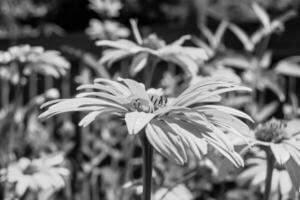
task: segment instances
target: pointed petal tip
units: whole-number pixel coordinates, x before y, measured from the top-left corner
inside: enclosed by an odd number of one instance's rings
[[[43,121],[49,118],[49,116],[48,118],[49,113],[50,112],[46,111],[42,113],[38,116],[38,119],[43,120]]]

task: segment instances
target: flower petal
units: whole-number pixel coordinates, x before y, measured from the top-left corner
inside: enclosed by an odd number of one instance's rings
[[[207,100],[213,96],[221,95],[220,94],[232,91],[251,91],[251,89],[246,87],[236,85],[236,84],[220,81],[216,81],[216,79],[214,78],[205,78],[201,81],[200,81],[196,84],[195,84],[188,88],[172,102],[172,105],[177,106],[190,106],[196,104],[203,103],[201,102],[206,102],[206,98]]]
[[[287,170],[289,174],[293,184],[294,188],[299,192],[300,192],[300,178],[299,180],[300,174],[300,167],[293,159],[289,159],[285,164]]]
[[[96,42],[96,45],[99,46],[105,46],[118,49],[127,50],[139,48],[139,46],[135,43],[131,41],[123,39],[119,39],[121,40],[112,41],[108,40],[101,40]]]
[[[117,80],[124,83],[129,89],[133,95],[137,97],[135,98],[140,98],[146,100],[148,100],[150,103],[150,100],[147,93],[145,89],[145,85],[141,83],[139,83],[133,80],[129,79],[124,79],[120,77]]]
[[[209,108],[218,110],[224,113],[227,113],[234,116],[246,119],[252,122],[254,122],[252,118],[248,115],[247,114],[236,109],[225,106],[217,105],[204,105],[206,106],[201,106],[201,108]]]
[[[240,184],[244,184],[255,177],[256,176],[260,174],[261,173],[265,175],[263,176],[266,176],[266,172],[265,174],[266,168],[265,170],[266,166],[264,165],[254,165],[256,166],[252,166],[246,169],[239,175],[237,179]]]
[[[293,185],[289,176],[288,172],[286,170],[282,170],[280,171],[279,180],[280,178],[279,185],[280,192],[283,196],[287,196],[288,195],[291,190],[292,192]]]
[[[201,113],[205,114],[208,120],[213,124],[221,128],[225,130],[223,131],[228,131],[237,135],[245,139],[245,136],[249,136],[250,134],[250,130],[249,128],[244,122],[237,118],[225,112],[219,110],[217,109],[211,109],[207,107],[203,106],[197,107],[198,108],[196,109]],[[228,109],[230,109],[229,106]]]
[[[197,159],[202,160],[203,156],[207,154],[207,144],[205,140],[201,135],[201,129],[197,129],[191,124],[185,122],[180,120],[175,120],[169,119],[171,120],[166,120],[166,122],[182,139],[186,147],[190,149]]]
[[[130,69],[130,73],[133,77],[134,76],[143,69],[146,65],[148,61],[148,54],[146,53],[141,53],[135,56],[134,57],[131,64]]]
[[[286,125],[287,125],[285,129],[287,133],[291,136],[297,134],[299,134],[300,132],[300,121],[299,119],[296,119],[288,121]]]
[[[97,116],[101,115],[102,114],[109,113],[118,112],[118,110],[114,109],[105,108],[103,109],[98,111],[94,111],[89,113],[83,118],[81,120],[79,123],[79,127],[80,126],[86,127],[87,126],[95,120]]]
[[[111,89],[112,89],[119,93],[120,94],[124,94],[122,95],[129,96],[131,93],[131,91],[124,85],[118,82],[111,80],[103,78],[97,78],[94,80],[95,86],[99,87],[98,86],[98,84],[106,85],[111,87]],[[100,86],[99,89],[100,90],[102,90]]]
[[[153,120],[146,128],[146,135],[149,141],[154,148],[160,153],[164,156],[168,158],[169,160],[174,161],[178,164],[183,164],[188,161],[187,160],[187,156],[182,140],[167,124],[162,121],[157,120]]]
[[[290,153],[286,150],[282,144],[276,144],[270,143],[270,147],[275,158],[278,163],[278,164],[282,165],[286,163],[289,159],[290,157]]]
[[[138,112],[136,111],[134,112],[126,113],[125,116],[125,120],[127,127],[129,135],[130,134],[136,134],[140,132],[155,116],[155,114],[151,113]]]
[[[289,152],[292,158],[300,167],[300,145],[298,141],[294,141],[288,140],[286,141],[284,141],[282,145],[283,145],[285,149]]]
[[[104,108],[113,108],[118,110],[121,112],[126,112],[127,110],[126,108],[116,103],[109,101],[96,98],[75,98],[73,99],[62,99],[58,101],[57,100],[51,101],[47,103],[47,106],[50,105],[47,111],[46,111],[39,116],[41,118],[48,118],[61,113],[79,111],[93,111],[100,110]]]

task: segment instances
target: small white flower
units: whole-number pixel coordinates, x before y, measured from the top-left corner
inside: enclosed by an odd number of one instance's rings
[[[2,174],[6,174],[7,181],[12,184],[15,184],[15,191],[18,196],[22,197],[28,189],[33,192],[53,191],[54,192],[60,190],[66,186],[66,180],[70,173],[68,169],[62,166],[64,161],[64,158],[62,154],[56,154],[58,155],[43,157],[38,159],[30,160],[27,158],[22,158],[18,161],[9,165],[7,170],[2,169]]]

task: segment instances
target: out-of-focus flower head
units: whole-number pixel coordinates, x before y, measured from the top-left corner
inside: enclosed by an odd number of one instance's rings
[[[241,173],[239,175],[237,179],[238,183],[243,185],[248,183],[254,188],[256,188],[263,192],[265,187],[266,176],[266,172],[267,164],[265,155],[260,151],[258,151],[256,157],[253,157],[246,160],[246,169]],[[289,173],[285,167],[275,162],[275,166],[273,170],[271,187],[271,191],[272,199],[277,199],[280,195],[281,199],[288,199],[295,195],[295,191],[293,188],[293,182],[291,177]],[[300,177],[295,177],[298,178]]]
[[[42,17],[46,15],[48,13],[49,9],[47,5],[48,4],[37,4],[33,2],[35,1],[29,0],[12,0],[8,3],[5,1],[1,1],[0,6],[1,4],[0,11],[1,9],[1,13],[7,14],[9,11],[9,15],[15,18],[22,19],[28,18],[31,17]]]
[[[59,76],[65,75],[66,71],[70,67],[70,63],[64,58],[63,58],[59,52],[51,50],[45,50],[43,47],[26,45],[17,46],[9,47],[7,51],[0,51],[0,77],[10,80],[15,76],[18,76],[17,79],[23,76],[28,75],[32,72],[40,73],[40,74],[52,76],[56,78],[61,77]]]
[[[95,80],[93,84],[82,85],[77,89],[89,91],[79,93],[75,98],[67,99],[61,99],[48,102],[43,106],[49,108],[39,116],[42,118],[48,118],[58,114],[75,111],[83,111],[89,113],[80,121],[79,125],[86,126],[93,122],[99,115],[113,115],[125,120],[129,135],[136,135],[145,130],[146,137],[155,149],[162,155],[179,164],[183,164],[188,161],[187,151],[190,150],[197,159],[201,160],[206,153],[208,144],[215,148],[235,165],[238,166],[243,165],[243,161],[239,154],[235,152],[234,148],[224,132],[229,132],[241,136],[249,131],[248,126],[237,117],[252,120],[249,116],[242,112],[235,109],[214,104],[221,100],[221,94],[231,91],[249,91],[249,89],[232,83],[217,81],[208,78],[188,88],[176,98],[169,102],[165,96],[161,96],[161,90],[156,90],[152,89],[146,92],[144,84],[128,79],[124,79],[120,78],[116,81],[100,78]]]
[[[120,9],[122,8],[122,3],[119,1],[121,0],[89,0],[90,2],[90,8],[99,14],[103,16],[112,17],[117,17],[119,14]]]
[[[197,75],[200,65],[204,61],[208,59],[208,56],[204,50],[200,48],[189,46],[183,46],[183,43],[191,38],[189,35],[182,36],[182,37],[170,44],[165,44],[167,43],[156,36],[158,35],[152,34],[146,38],[142,39],[137,29],[136,24],[134,24],[133,32],[138,43],[123,39],[115,41],[101,40],[96,43],[98,46],[109,47],[109,49],[105,50],[103,54],[104,54],[100,61],[103,64],[105,64],[110,67],[114,63],[128,57],[133,57],[131,64],[129,67],[130,74],[133,76],[135,75],[146,67],[150,60],[157,59],[157,61],[164,61],[176,64],[177,65],[182,68],[186,75],[190,77]]]
[[[264,123],[259,124],[255,130],[254,130],[252,135],[250,134],[248,135],[253,137],[253,144],[264,150],[273,155],[278,166],[287,170],[294,187],[298,191],[300,191],[300,179],[299,181],[300,173],[300,119],[287,120],[272,119]]]
[[[37,159],[31,160],[27,158],[21,158],[16,162],[9,165],[7,169],[2,169],[1,172],[2,179],[6,179],[7,182],[15,185],[15,193],[21,198],[26,192],[28,190],[32,192],[40,192],[45,191],[54,192],[58,191],[66,186],[68,177],[70,173],[68,169],[63,166],[64,161],[64,157],[62,154],[53,155],[44,157]]]
[[[101,21],[97,19],[91,19],[89,23],[90,24],[86,32],[92,39],[101,39],[116,40],[122,38],[126,38],[130,35],[130,31],[124,26],[118,22],[117,21],[109,20]]]

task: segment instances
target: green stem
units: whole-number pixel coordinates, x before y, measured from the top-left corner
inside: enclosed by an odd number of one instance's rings
[[[144,131],[141,133],[140,134],[140,139],[142,144],[143,154],[143,165],[142,169],[143,187],[143,191],[142,200],[151,200],[151,187],[152,169],[152,163],[153,149],[147,138]]]
[[[124,142],[124,149],[128,149],[126,153],[125,152],[125,156],[127,160],[126,164],[125,162],[124,177],[124,181],[122,182],[126,183],[130,180],[133,166],[131,160],[133,157],[135,147],[134,142],[135,144],[135,138],[137,137],[133,137],[133,139],[130,137],[129,136],[126,142]],[[121,190],[120,196],[119,199],[124,200],[129,200],[129,198],[130,198],[128,193],[124,193],[124,190]]]
[[[272,182],[273,171],[275,163],[275,159],[273,155],[271,155],[273,154],[267,151],[266,153],[267,155],[267,167],[265,187],[265,191],[263,200],[269,200],[270,193]]]

